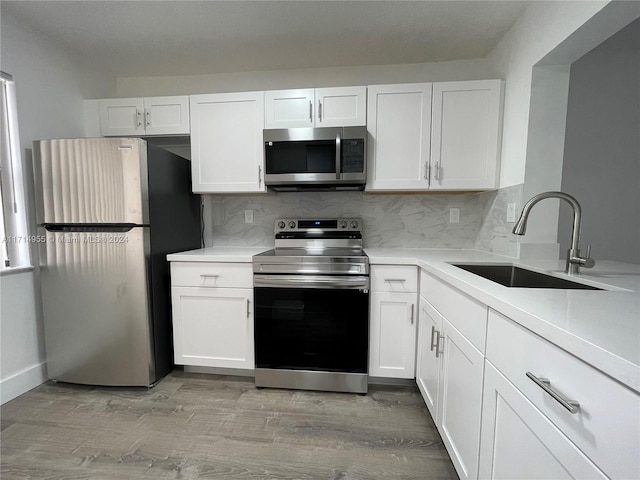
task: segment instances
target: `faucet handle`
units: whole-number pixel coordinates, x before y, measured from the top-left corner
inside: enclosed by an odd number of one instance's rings
[[[591,258],[591,244],[588,244],[586,252],[586,255],[584,259],[583,258],[584,262],[581,266],[585,267],[586,268],[591,268],[596,264],[595,260]]]

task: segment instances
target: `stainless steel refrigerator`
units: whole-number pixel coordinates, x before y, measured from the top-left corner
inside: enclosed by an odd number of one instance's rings
[[[48,375],[50,379],[72,383],[112,386],[151,386],[173,368],[169,269],[165,254],[201,247],[200,197],[191,193],[190,161],[136,138],[43,139],[33,143],[33,156],[38,234],[33,240],[39,244],[41,285]]]

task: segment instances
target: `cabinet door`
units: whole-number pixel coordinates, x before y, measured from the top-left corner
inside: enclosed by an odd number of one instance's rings
[[[416,381],[428,409],[436,425],[438,424],[437,409],[438,392],[441,374],[441,362],[438,342],[440,333],[442,333],[442,316],[428,303],[424,297],[420,297],[420,307],[418,323],[418,340],[416,374]]]
[[[122,99],[106,99],[100,100],[99,108],[101,132],[102,136],[136,136],[145,134],[144,119],[144,104],[142,98],[124,98]]]
[[[192,188],[195,193],[216,193],[225,192],[232,193],[261,192],[265,191],[262,175],[264,153],[262,132],[264,109],[263,92],[246,92],[242,93],[197,95],[190,96],[191,133]]]
[[[167,96],[165,97],[150,97],[144,98],[145,120],[145,133],[148,135],[172,135],[189,134],[189,96]]]
[[[250,369],[254,368],[252,289],[203,288],[195,287],[172,287],[173,330],[175,363],[181,365]]]
[[[321,88],[315,90],[316,110],[315,126],[320,127],[366,126],[366,87],[362,86],[351,87]]]
[[[443,317],[442,337],[440,341],[442,368],[438,402],[438,428],[456,469],[461,479],[473,479],[477,477],[478,465],[484,360],[484,356]]]
[[[413,293],[371,292],[369,376],[378,377],[401,378],[415,378],[416,326],[416,305],[417,295]]]
[[[314,114],[315,94],[314,89],[300,89],[295,90],[266,91],[264,94],[265,108],[265,115],[264,128],[271,129],[301,127],[314,127]]]
[[[608,478],[503,376],[490,362],[486,361],[482,415],[482,433],[479,468],[479,479],[507,480],[516,479],[528,480],[585,479],[603,479]]]
[[[436,190],[459,189],[488,189],[496,187],[500,146],[500,136],[502,89],[500,80],[487,80],[483,81],[433,83],[433,109],[431,143],[431,177],[430,188]]]
[[[373,86],[368,87],[367,124],[369,134],[368,151],[368,179],[366,189],[371,191],[382,190],[425,190],[429,188],[428,167],[430,148],[432,83],[414,84]]]

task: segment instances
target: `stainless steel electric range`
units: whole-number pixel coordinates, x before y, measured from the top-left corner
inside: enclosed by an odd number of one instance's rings
[[[275,248],[253,257],[254,285],[255,356],[256,362],[255,381],[257,387],[268,387],[367,393],[369,322],[369,263],[362,244],[362,220],[355,218],[339,219],[277,219],[275,223]]]

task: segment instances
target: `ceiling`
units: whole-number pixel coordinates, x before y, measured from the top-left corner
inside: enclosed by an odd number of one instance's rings
[[[15,1],[1,0],[2,15],[8,14],[69,51],[81,62],[98,67],[101,71],[119,76],[187,75],[342,66],[404,64],[485,58],[531,2],[515,1],[233,1],[113,1],[90,0],[78,1]]]

